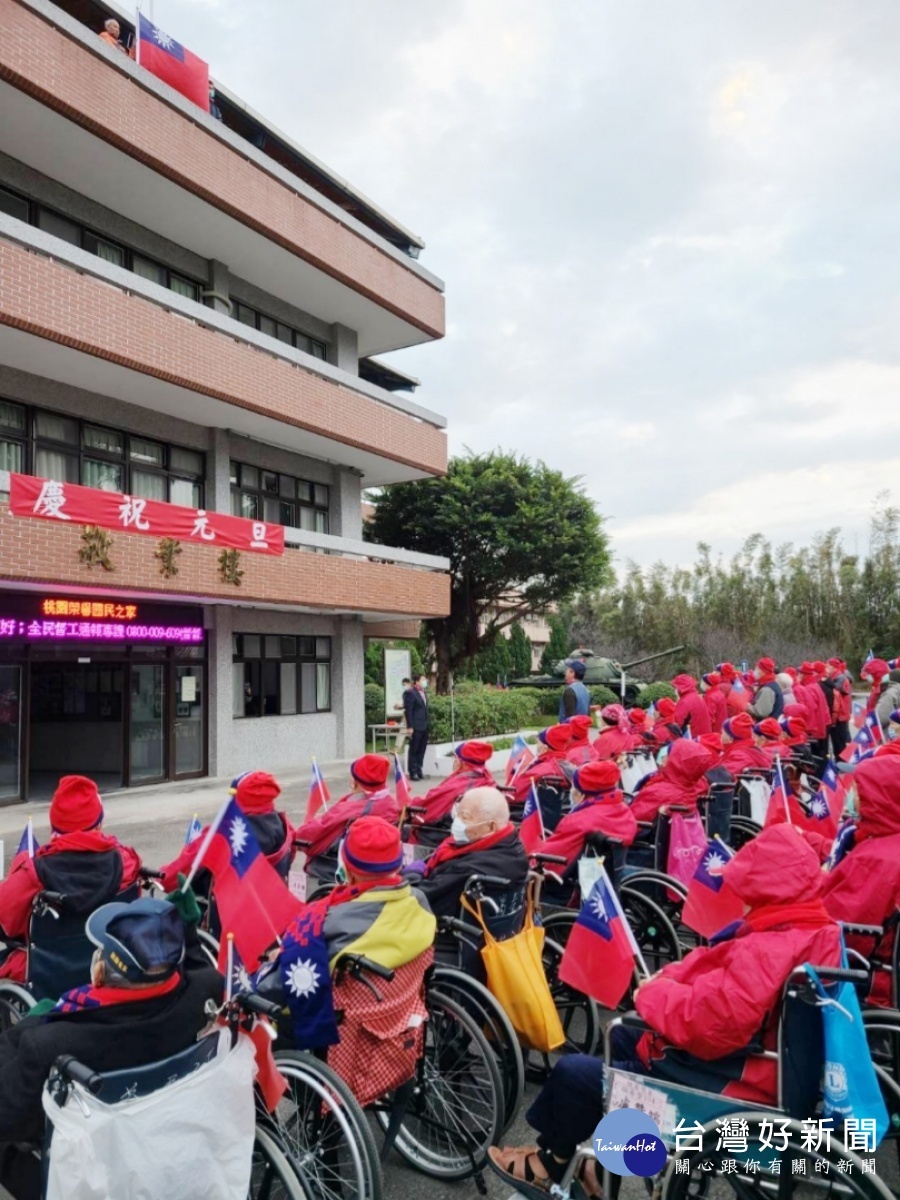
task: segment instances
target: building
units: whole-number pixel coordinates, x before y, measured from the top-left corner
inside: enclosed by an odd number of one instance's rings
[[[403,636],[421,619],[448,612],[446,560],[362,543],[361,488],[438,475],[447,469],[445,420],[410,398],[411,380],[372,357],[444,335],[444,285],[417,260],[423,243],[216,83],[223,121],[207,114],[97,37],[106,17],[116,14],[127,37],[134,21],[115,5],[87,0],[0,0],[0,677],[0,800],[46,795],[61,772],[85,772],[108,788],[290,765],[350,756],[363,749],[363,645],[365,636]]]

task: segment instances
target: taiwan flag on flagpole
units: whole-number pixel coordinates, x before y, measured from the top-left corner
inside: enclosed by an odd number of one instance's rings
[[[874,752],[876,746],[876,742],[867,718],[866,720],[840,756],[843,761],[853,764],[857,764]]]
[[[884,745],[885,739],[881,724],[876,712],[873,711],[868,713],[865,719],[865,724],[869,729],[872,736],[873,740],[876,745]]]
[[[29,818],[19,842],[16,853],[16,857],[20,854],[26,853],[29,858],[34,858],[36,850],[40,848],[40,844],[35,837],[33,827],[33,820]]]
[[[248,969],[255,969],[264,952],[281,939],[281,935],[303,906],[293,895],[261,851],[247,819],[234,798],[228,798],[210,826],[191,867],[191,872],[182,888],[185,892],[202,864],[213,873],[215,899],[222,928],[233,932],[235,948]]]
[[[287,1082],[278,1070],[273,1054],[273,1043],[277,1033],[265,1018],[255,1017],[247,1033],[254,1047],[257,1070],[256,1081],[268,1112],[273,1112],[287,1089]],[[247,994],[253,990],[253,982],[234,944],[234,934],[229,931],[220,943],[218,969],[225,979],[225,998],[227,1003],[237,994]]]
[[[397,803],[401,810],[405,813],[412,801],[412,796],[407,778],[403,769],[399,754],[394,753],[394,770],[395,792]]]
[[[822,798],[827,802],[830,814],[837,828],[843,811],[846,789],[834,763],[829,761],[822,775],[820,787],[817,796]]]
[[[208,64],[165,33],[139,12],[138,17],[137,62],[146,69],[205,111],[209,112],[209,71]]]
[[[506,769],[506,786],[510,785],[520,770],[534,760],[534,755],[524,738],[517,733],[512,747]]]
[[[589,894],[570,933],[559,967],[559,980],[596,1000],[608,1009],[615,1010],[627,991],[634,974],[637,947],[632,933],[604,867],[600,867],[599,875]]]
[[[192,844],[198,838],[202,832],[203,827],[198,818],[198,814],[195,813],[192,818],[187,829],[185,839],[185,846]]]
[[[790,807],[788,790],[779,757],[775,764],[775,771],[772,789],[764,821],[764,827],[782,823],[793,824]]]
[[[684,924],[707,939],[728,925],[741,918],[744,906],[740,898],[723,880],[722,871],[729,860],[734,856],[734,852],[718,838],[711,838],[689,885],[681,916]]]
[[[545,832],[540,802],[534,781],[532,781],[531,788],[524,808],[522,821],[519,827],[519,835],[526,852],[530,853],[537,850],[545,838]]]
[[[314,819],[318,814],[320,810],[326,810],[331,799],[327,785],[314,757],[312,764],[310,787],[305,818],[308,821]]]

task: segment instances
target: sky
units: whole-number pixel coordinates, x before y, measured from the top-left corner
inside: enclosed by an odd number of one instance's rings
[[[757,530],[775,542],[805,543],[818,531],[841,525],[849,549],[864,552],[874,498],[900,480],[900,71],[900,4],[884,0],[544,0],[152,0],[156,23],[209,61],[214,76],[426,241],[421,262],[447,283],[447,336],[443,341],[394,353],[386,360],[423,380],[416,399],[447,417],[451,453],[503,447],[579,477],[604,516],[617,562],[691,564],[700,539],[726,555]]]

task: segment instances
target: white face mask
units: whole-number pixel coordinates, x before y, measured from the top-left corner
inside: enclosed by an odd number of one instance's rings
[[[466,825],[459,816],[454,816],[451,825],[451,838],[458,844],[465,844],[469,842],[468,830]]]
[[[422,690],[427,690],[427,680],[422,679],[419,681],[419,685]]]

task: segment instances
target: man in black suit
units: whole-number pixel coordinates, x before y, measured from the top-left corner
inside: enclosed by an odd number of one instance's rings
[[[412,731],[408,753],[408,773],[410,780],[420,780],[424,778],[422,771],[425,751],[428,743],[429,720],[428,707],[425,693],[426,679],[424,675],[416,675],[413,686],[404,692],[403,702],[406,725]]]

